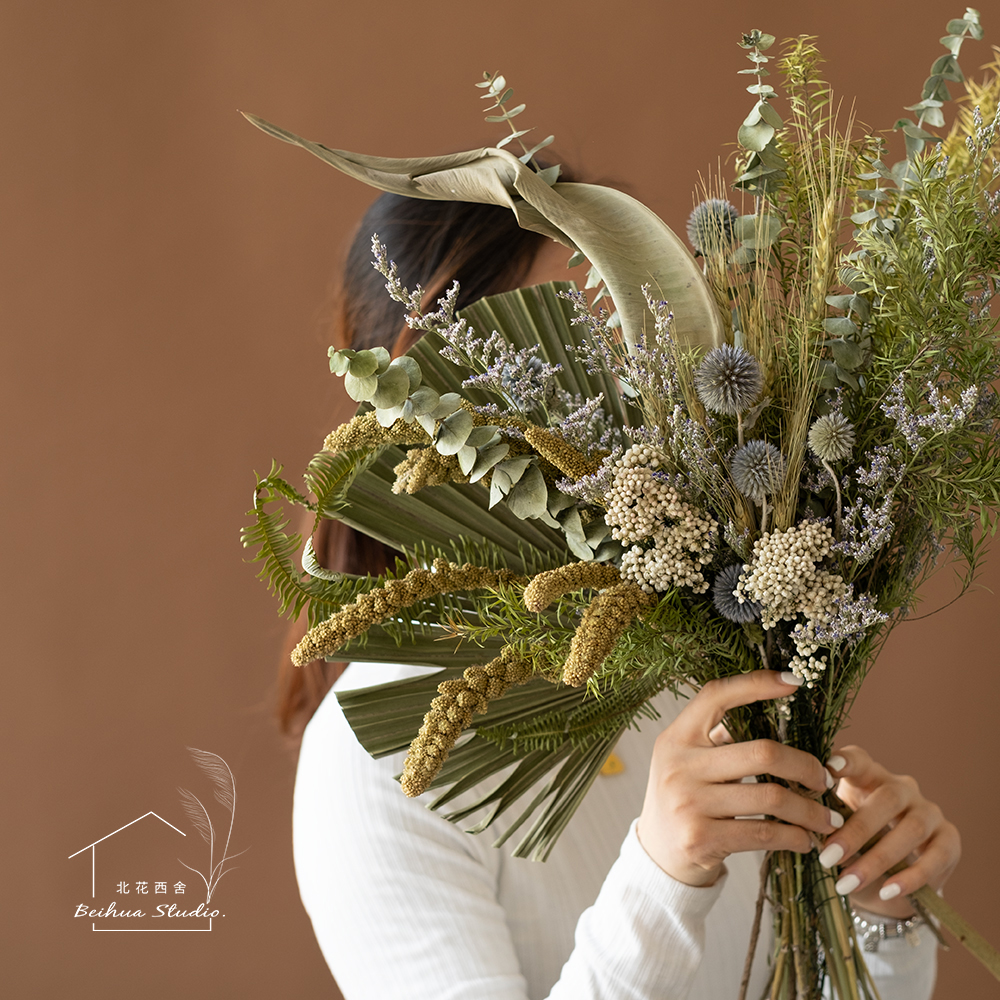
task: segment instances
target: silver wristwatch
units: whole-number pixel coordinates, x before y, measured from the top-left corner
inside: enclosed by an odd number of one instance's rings
[[[916,928],[925,922],[918,914],[906,919],[895,920],[863,911],[853,910],[853,919],[857,935],[862,942],[864,951],[868,953],[877,952],[881,941],[903,937],[912,948],[917,946],[920,940]]]

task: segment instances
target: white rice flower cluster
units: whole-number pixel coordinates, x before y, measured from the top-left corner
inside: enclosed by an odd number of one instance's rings
[[[662,454],[649,445],[640,443],[630,446],[616,462],[613,480],[605,499],[606,508],[605,521],[611,528],[611,536],[618,541],[635,542],[651,537],[660,526],[665,518],[678,516],[682,503],[676,490],[667,483],[654,478],[653,471],[661,465]]]
[[[805,688],[813,688],[827,668],[829,659],[825,656],[817,658],[812,656],[807,657],[795,656],[790,661],[788,665],[790,671],[798,677],[803,678]]]
[[[612,529],[612,538],[626,542],[652,541],[652,547],[635,545],[623,556],[621,570],[623,578],[636,583],[646,593],[667,591],[673,587],[689,587],[696,593],[704,593],[709,587],[700,569],[712,561],[718,530],[717,522],[684,500],[674,486],[654,477],[653,472],[660,464],[662,455],[647,444],[635,444],[615,464],[614,480],[605,499],[606,509],[605,520]]]
[[[624,579],[634,581],[645,593],[662,592],[677,587],[690,587],[694,593],[705,593],[709,586],[700,569],[712,561],[718,523],[688,506],[690,513],[685,520],[664,528],[653,536],[654,545],[650,548],[635,545],[622,556],[621,572]]]
[[[811,657],[819,647],[820,643],[817,637],[817,627],[827,624],[832,616],[831,611],[813,615],[806,624],[800,623],[795,625],[791,632],[791,637],[800,656]]]
[[[836,613],[835,601],[849,591],[842,577],[819,568],[818,564],[831,552],[835,539],[828,525],[805,521],[785,531],[764,534],[754,545],[752,557],[736,587],[737,600],[754,600],[762,606],[762,627],[768,629],[783,620],[792,621],[801,614],[806,618],[805,626],[800,623],[792,632],[802,670],[812,672],[826,669],[813,656],[817,649],[815,630],[817,626],[830,621]],[[810,679],[804,672],[800,676]]]

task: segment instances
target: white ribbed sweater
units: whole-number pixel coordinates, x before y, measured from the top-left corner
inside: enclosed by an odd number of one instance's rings
[[[402,756],[373,761],[356,741],[333,695],[327,697],[305,731],[299,762],[294,803],[294,852],[300,892],[324,955],[346,1000],[736,1000],[758,887],[759,854],[733,855],[727,862],[728,873],[711,888],[692,888],[669,877],[645,853],[635,836],[634,821],[642,805],[653,740],[681,707],[668,693],[655,702],[664,719],[627,732],[615,750],[625,765],[624,773],[599,777],[545,864],[511,858],[505,849],[493,849],[490,832],[474,837],[402,794],[394,777],[402,768]],[[869,961],[883,1000],[928,1000],[933,987],[936,957],[934,939],[924,931],[918,948],[901,941],[886,941]],[[420,672],[391,664],[354,664],[336,689],[379,683]],[[765,925],[748,996],[760,997],[766,977],[768,932]]]

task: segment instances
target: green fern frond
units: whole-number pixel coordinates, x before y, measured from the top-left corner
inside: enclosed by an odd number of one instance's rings
[[[338,453],[322,452],[315,455],[308,465],[304,475],[305,482],[317,499],[313,509],[317,510],[317,519],[322,517],[335,519],[341,511],[348,507],[347,492],[357,476],[368,468],[376,460],[381,449],[360,449]]]
[[[376,584],[372,578],[342,574],[330,579],[314,578],[297,566],[295,557],[301,546],[301,535],[286,533],[289,521],[282,508],[270,511],[267,506],[281,497],[312,510],[310,502],[279,477],[280,467],[274,464],[268,477],[258,480],[254,496],[254,508],[247,513],[255,519],[242,533],[241,540],[245,548],[258,548],[251,561],[264,563],[257,575],[279,600],[279,614],[295,619],[308,603],[310,623],[327,618],[344,603],[349,603]]]

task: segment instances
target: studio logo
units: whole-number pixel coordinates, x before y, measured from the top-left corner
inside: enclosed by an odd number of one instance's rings
[[[78,903],[72,916],[90,922],[92,931],[211,932],[214,920],[225,916],[213,899],[222,877],[233,869],[228,863],[246,851],[230,854],[236,807],[236,785],[231,769],[219,755],[188,747],[195,763],[214,786],[214,800],[229,816],[218,828],[201,799],[186,788],[179,788],[182,808],[190,825],[207,847],[207,859],[193,850],[199,842],[152,809],[71,855],[70,860],[89,853],[90,865],[90,901]]]

